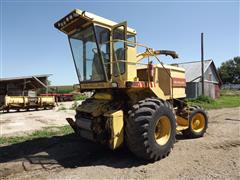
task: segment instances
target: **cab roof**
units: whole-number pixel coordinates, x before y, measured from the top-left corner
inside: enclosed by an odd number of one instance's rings
[[[96,23],[104,25],[110,27],[114,27],[112,26],[119,24],[115,22],[105,18],[99,16],[89,12],[80,10],[78,9],[74,9],[74,10],[64,17],[58,21],[54,24],[54,27],[63,32],[67,34],[68,34],[74,29],[77,27],[79,27],[78,25],[82,26],[86,26],[92,23]],[[136,34],[136,30],[129,27],[127,27],[127,31],[130,33]]]

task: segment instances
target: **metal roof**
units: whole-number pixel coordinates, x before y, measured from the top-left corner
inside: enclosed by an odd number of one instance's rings
[[[0,78],[0,82],[7,81],[14,81],[18,80],[31,79],[34,77],[40,78],[44,78],[45,77],[46,78],[52,75],[53,74],[42,74],[44,75],[39,75],[25,76],[14,77]]]
[[[72,24],[73,22],[81,20],[84,20],[84,23],[89,22],[97,23],[108,26],[109,27],[114,27],[112,26],[119,24],[115,22],[108,19],[102,17],[89,12],[80,10],[78,9],[74,9],[74,10],[58,21],[54,24],[55,28],[56,28],[65,33],[68,33],[64,29]],[[128,27],[127,26],[127,31],[131,33],[136,34],[136,30],[132,28]]]
[[[190,82],[195,81],[193,82],[198,82],[200,81],[201,73],[201,61],[192,61],[194,62],[189,62],[179,63],[178,66],[183,68],[185,69],[186,81],[186,82]],[[208,68],[213,61],[212,59],[208,60],[205,60],[204,63],[204,74]]]
[[[48,85],[47,80],[48,77],[52,75],[50,74],[45,74],[41,75],[37,75],[27,76],[11,77],[5,78],[0,78],[0,85],[3,89],[3,87],[8,87],[8,84],[13,84],[18,88],[23,86],[25,90],[41,88],[47,88]]]

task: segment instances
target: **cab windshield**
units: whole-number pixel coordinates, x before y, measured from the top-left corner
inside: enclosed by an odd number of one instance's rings
[[[73,57],[75,64],[78,77],[80,82],[85,81],[106,81],[106,77],[110,76],[110,69],[109,56],[110,50],[109,41],[110,33],[108,29],[99,26],[95,26],[91,25],[84,29],[82,29],[69,37],[69,40]]]

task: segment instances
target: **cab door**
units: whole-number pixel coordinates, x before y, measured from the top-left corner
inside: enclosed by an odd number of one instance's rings
[[[112,77],[113,81],[123,80],[123,77],[121,77],[125,74],[126,70],[127,51],[127,46],[126,42],[127,34],[127,22],[122,22],[124,23],[120,23],[112,27],[111,35],[112,39]]]

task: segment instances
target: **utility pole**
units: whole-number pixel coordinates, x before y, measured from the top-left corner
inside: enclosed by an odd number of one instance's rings
[[[203,38],[204,34],[202,32],[201,35],[201,74],[202,88],[202,95],[204,95],[204,42]]]

